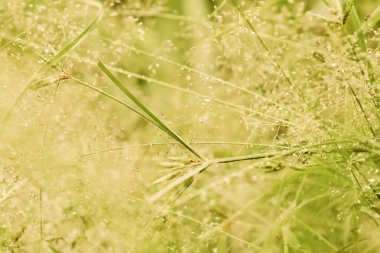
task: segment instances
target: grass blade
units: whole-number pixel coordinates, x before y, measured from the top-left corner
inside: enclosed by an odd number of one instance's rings
[[[95,27],[99,23],[103,16],[104,11],[101,5],[91,2],[85,1],[86,3],[91,4],[97,6],[99,10],[97,15],[85,29],[76,37],[60,51],[52,58],[43,64],[32,76],[28,81],[27,84],[22,91],[13,102],[9,109],[4,114],[1,119],[1,124],[0,131],[4,125],[5,127],[5,123],[8,119],[12,111],[25,94],[31,85],[35,84],[36,81],[39,81],[38,78],[41,75],[61,59],[72,49],[82,41]]]
[[[87,35],[91,32],[100,21],[102,19],[103,13],[104,12],[101,6],[99,6],[99,11],[97,15],[87,27],[76,37],[59,52],[51,59],[44,64],[40,69],[39,68],[33,77],[32,76],[32,81],[34,81],[34,78],[41,74],[42,74],[53,65],[56,63],[66,54],[73,48],[81,42],[85,37]]]
[[[185,141],[177,134],[172,130],[149,109],[136,97],[125,87],[117,77],[112,74],[104,64],[100,61],[98,63],[99,68],[108,76],[115,85],[117,85],[120,90],[126,95],[145,113],[158,125],[160,129],[162,129],[170,136],[174,139],[179,142],[187,149],[197,157],[204,161],[207,160],[207,159],[196,151]]]
[[[380,4],[370,15],[366,23],[364,23],[362,28],[364,32],[368,32],[371,29],[375,28],[376,24],[380,21]]]
[[[134,108],[132,107],[120,100],[106,92],[100,89],[96,88],[96,87],[85,82],[81,80],[71,76],[70,79],[78,83],[107,97],[113,100],[127,108],[133,111],[138,114],[146,120],[151,123],[155,125],[159,128],[163,130],[159,125],[148,117],[143,114]]]
[[[186,89],[167,82],[162,81],[155,79],[142,75],[119,68],[113,67],[108,67],[108,69],[116,73],[146,80],[148,82],[155,83],[162,86],[181,92],[189,94],[199,98],[209,99],[211,97],[205,94],[199,93],[190,89]],[[278,122],[300,128],[304,128],[304,126],[295,124],[288,120],[283,117],[277,116],[273,114],[248,107],[241,106],[218,98],[212,98],[213,101],[217,103],[225,106],[241,113],[245,112],[249,112],[262,117],[269,119],[277,120]],[[80,59],[81,61],[91,65],[98,65],[95,62],[87,59]],[[79,58],[69,56],[73,59],[79,60]]]

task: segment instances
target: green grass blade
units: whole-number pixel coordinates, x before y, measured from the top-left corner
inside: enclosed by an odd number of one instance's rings
[[[162,129],[170,136],[174,139],[181,143],[182,145],[192,153],[199,158],[203,160],[207,160],[207,159],[196,151],[185,141],[177,134],[172,130],[149,109],[136,97],[125,87],[117,77],[113,75],[101,61],[99,61],[98,64],[99,68],[110,78],[113,83],[117,85],[120,90],[126,95],[145,113],[156,123],[160,126],[160,129]]]
[[[364,32],[368,32],[371,28],[372,30],[380,20],[380,5],[372,12],[367,20],[367,22],[363,24],[363,28],[362,26]]]
[[[100,21],[102,18],[104,10],[100,7],[99,7],[99,11],[97,15],[87,27],[75,38],[51,59],[44,64],[40,69],[38,69],[34,76],[33,75],[32,79],[43,73],[53,65],[56,63],[65,55],[72,49],[82,41],[85,37],[87,35],[93,30]]]
[[[163,130],[159,125],[148,117],[129,105],[120,100],[106,92],[91,85],[81,80],[74,77],[70,77],[70,79],[84,86],[101,94],[115,101],[120,104],[136,113],[149,122],[155,125],[159,128]]]
[[[155,79],[119,68],[113,67],[107,67],[111,70],[116,73],[146,80],[149,83],[155,83],[162,86],[181,92],[189,94],[199,98],[209,99],[211,96],[203,94],[192,90],[183,88],[167,82],[162,81]],[[257,110],[252,108],[239,105],[217,98],[211,99],[216,103],[220,104],[239,112],[239,113],[248,112],[270,119],[276,120],[280,123],[293,126],[299,128],[304,128],[304,126],[295,124],[289,120],[285,119],[284,117],[280,117],[258,109]],[[81,61],[91,65],[98,65],[95,62],[87,59],[80,59],[76,57],[70,57],[71,58],[77,60],[81,60]]]
[[[88,4],[96,5],[99,9],[98,13],[88,26],[76,37],[60,51],[52,58],[43,64],[32,76],[28,81],[26,86],[13,102],[9,109],[5,113],[1,118],[1,125],[0,130],[2,129],[16,105],[17,105],[31,85],[35,84],[36,81],[40,81],[37,78],[49,69],[49,68],[55,64],[61,59],[72,49],[82,41],[95,27],[99,23],[103,16],[104,11],[101,5],[92,2]],[[88,3],[88,1],[85,2]]]

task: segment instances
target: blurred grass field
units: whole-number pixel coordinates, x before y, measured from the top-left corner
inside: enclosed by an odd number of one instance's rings
[[[0,252],[201,252],[219,253],[262,252],[380,252],[380,99],[378,78],[380,71],[380,2],[376,0],[261,0],[255,1],[227,0],[1,0],[0,8]]]

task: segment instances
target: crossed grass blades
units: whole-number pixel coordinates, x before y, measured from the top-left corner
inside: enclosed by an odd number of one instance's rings
[[[42,251],[59,252],[64,249],[83,250],[93,247],[100,249],[133,249],[138,252],[192,252],[196,251],[239,252],[259,251],[264,252],[375,252],[379,247],[377,240],[379,220],[378,198],[380,189],[378,176],[380,145],[378,137],[379,127],[378,68],[373,55],[373,42],[368,43],[368,37],[380,19],[380,7],[375,8],[364,22],[360,18],[357,1],[324,1],[327,13],[313,14],[327,23],[328,30],[345,45],[350,45],[351,52],[335,52],[331,55],[341,59],[351,58],[330,72],[327,62],[330,56],[313,48],[312,59],[325,68],[321,71],[331,79],[331,87],[322,92],[328,96],[334,88],[345,91],[343,98],[330,97],[319,100],[337,110],[340,105],[345,107],[336,118],[325,115],[310,96],[310,92],[321,92],[318,88],[320,80],[317,75],[310,86],[302,86],[302,66],[292,73],[277,55],[278,51],[271,45],[272,41],[291,43],[290,41],[263,33],[269,28],[257,23],[250,10],[256,10],[259,5],[233,1],[219,1],[219,9],[229,8],[235,26],[213,23],[219,30],[209,38],[218,39],[237,29],[247,38],[255,38],[267,61],[260,63],[267,66],[268,73],[263,72],[270,80],[283,86],[280,92],[289,93],[289,100],[277,100],[240,84],[240,80],[231,81],[176,61],[101,35],[95,38],[107,42],[102,50],[111,52],[111,44],[161,63],[177,67],[183,72],[217,83],[220,90],[229,89],[239,92],[239,97],[248,96],[267,103],[267,107],[243,106],[234,100],[210,96],[143,73],[137,73],[124,67],[95,61],[96,57],[85,57],[75,53],[75,48],[87,38],[97,27],[101,27],[104,14],[115,14],[115,7],[104,10],[102,5],[94,1],[83,1],[99,11],[84,29],[51,58],[35,53],[45,62],[28,80],[26,86],[6,110],[2,117],[1,136],[12,129],[11,118],[29,94],[40,94],[54,86],[54,101],[61,87],[77,89],[85,88],[130,110],[168,136],[172,141],[135,144],[124,147],[111,147],[80,154],[73,166],[65,166],[61,176],[80,175],[77,197],[80,201],[64,211],[79,210],[72,219],[80,222],[79,226],[71,224],[70,230],[79,227],[85,236],[79,236],[70,244],[61,239],[52,237],[54,220],[46,219],[50,204],[61,207],[45,197],[54,190],[43,183],[50,173],[49,166],[48,130],[52,123],[46,124],[44,134],[43,162],[34,164],[31,171],[22,173],[26,179],[20,180],[6,188],[0,202],[5,206],[12,199],[23,200],[17,193],[32,185],[37,185],[39,194],[37,224]],[[179,131],[143,102],[118,75],[122,75],[155,84],[222,106],[225,111],[232,111],[240,117],[253,121],[275,122],[278,130],[271,143],[256,143],[249,141],[188,141]],[[88,187],[89,174],[83,173],[86,164],[101,163],[101,154],[119,161],[124,157],[113,156],[111,152],[132,149],[170,146],[182,146],[187,153],[183,156],[164,156],[164,161],[148,163],[150,167],[162,166],[164,175],[152,180],[139,180],[148,188],[124,197],[125,191],[101,190],[94,176],[94,188]],[[131,103],[118,98],[109,91],[87,81],[83,72],[64,69],[60,62],[65,58],[100,69],[122,93],[128,97]],[[33,234],[26,221],[16,233],[2,233],[2,248],[7,250],[13,247],[35,247],[28,235]],[[199,24],[196,19],[174,14],[156,12],[139,11],[133,15],[144,15]],[[221,145],[234,145],[238,147],[258,147],[246,156],[235,150],[212,154]],[[93,203],[79,196],[103,192],[104,198],[95,197]],[[278,8],[291,8],[287,1],[273,1]],[[288,128],[296,130],[283,140],[280,132],[286,132]],[[364,81],[357,85],[349,76],[359,76]],[[41,167],[40,181],[31,176]],[[235,123],[229,117],[222,123],[228,127]],[[91,212],[83,212],[81,201],[91,208]],[[192,233],[197,235],[195,241],[182,235]],[[38,43],[24,41],[25,45],[38,48]],[[61,71],[61,75],[44,76],[51,71]],[[71,190],[72,177],[62,189]],[[136,210],[124,203],[134,200]],[[139,160],[149,160],[148,156],[140,155]],[[132,225],[133,237],[126,232]],[[98,230],[107,231],[108,236],[101,235]],[[85,240],[90,240],[93,246],[86,246]],[[49,118],[55,112],[52,105]],[[96,72],[87,70],[89,76]],[[286,116],[275,112],[281,110]],[[132,220],[139,216],[138,223]],[[71,82],[79,85],[70,87]],[[113,169],[106,163],[107,170]],[[346,120],[354,116],[354,121]]]

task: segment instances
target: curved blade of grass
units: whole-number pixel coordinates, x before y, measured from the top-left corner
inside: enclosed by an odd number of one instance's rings
[[[0,131],[5,124],[8,119],[12,111],[26,93],[29,87],[37,81],[38,77],[48,70],[52,66],[55,64],[62,58],[72,49],[82,41],[95,27],[99,23],[103,16],[103,9],[101,5],[95,2],[92,2],[84,1],[89,4],[94,5],[99,9],[98,13],[88,26],[76,37],[60,51],[52,58],[43,64],[32,76],[28,81],[27,84],[22,91],[17,97],[14,101],[10,107],[1,118],[1,124]]]
[[[91,32],[100,21],[102,19],[103,13],[104,12],[102,7],[100,6],[102,5],[97,5],[99,9],[99,11],[95,18],[92,21],[81,33],[68,44],[59,52],[51,59],[47,62],[39,69],[37,71],[32,78],[32,80],[39,75],[43,73],[53,65],[56,63],[66,54],[73,48],[81,42],[85,37],[87,35]]]
[[[71,76],[70,79],[84,86],[101,94],[113,100],[131,110],[139,115],[149,122],[155,125],[164,131],[159,125],[148,117],[129,105],[120,100],[108,93],[81,80]]]
[[[133,51],[138,54],[142,54],[153,58],[172,65],[179,67],[179,68],[196,74],[203,77],[208,78],[217,82],[224,85],[228,86],[246,93],[253,96],[261,99],[265,101],[269,101],[274,104],[280,106],[290,112],[298,116],[303,117],[304,115],[297,112],[288,106],[283,104],[281,104],[275,101],[270,101],[270,99],[262,95],[258,92],[247,89],[231,82],[207,73],[201,71],[183,64],[178,63],[169,59],[153,54],[135,47],[120,43],[119,46],[126,48]],[[113,40],[102,37],[109,42],[113,42]]]
[[[364,32],[368,32],[368,31],[376,26],[376,25],[380,20],[380,4],[370,15],[368,19],[367,18],[367,23],[364,23],[362,28]]]
[[[147,81],[153,83],[181,92],[193,95],[199,98],[210,99],[209,95],[202,94],[192,90],[183,88],[170,83],[165,82],[132,72],[128,71],[124,69],[113,67],[107,67],[111,70],[120,74],[142,79]],[[230,108],[240,112],[240,113],[245,112],[249,112],[269,119],[273,119],[278,121],[284,124],[290,125],[299,128],[304,128],[304,126],[296,124],[284,118],[265,112],[258,110],[253,109],[249,107],[245,107],[217,98],[212,98],[212,101]],[[96,65],[96,62],[86,59],[80,59],[81,61],[92,65]],[[70,56],[70,58],[78,60],[79,58]]]
[[[99,68],[106,74],[115,85],[117,85],[120,90],[126,95],[145,113],[158,125],[160,126],[160,129],[162,129],[170,136],[174,139],[179,142],[187,149],[197,157],[204,161],[207,160],[207,159],[196,151],[185,141],[168,126],[161,120],[136,97],[125,87],[117,77],[113,75],[101,61],[99,61],[98,64]]]

